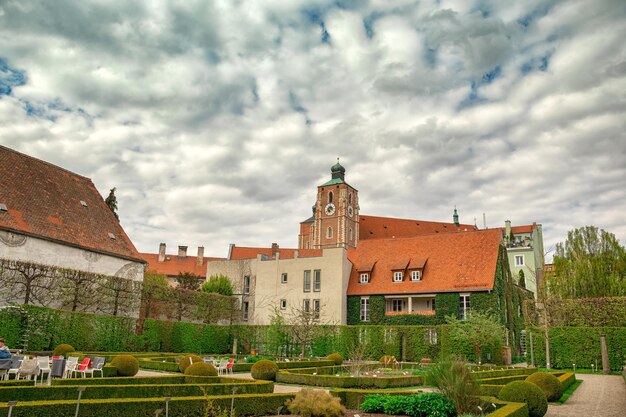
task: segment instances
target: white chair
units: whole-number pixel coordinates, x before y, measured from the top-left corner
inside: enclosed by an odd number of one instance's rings
[[[10,379],[10,375],[14,375],[15,379],[16,378],[22,362],[24,358],[24,356],[18,355],[13,355],[10,367],[4,375],[4,379],[6,380]]]
[[[43,378],[44,374],[47,374],[48,378],[48,382],[50,381],[51,377],[51,375],[50,360],[48,356],[37,356],[37,359],[39,367],[39,375],[41,378],[41,382],[43,385]]]
[[[66,361],[66,365],[63,378],[71,378],[73,375],[78,365],[78,357],[77,357],[71,356],[73,357],[68,357]]]
[[[35,382],[39,374],[39,363],[37,359],[33,358],[34,359],[25,359],[23,360],[19,369],[16,375],[16,379],[24,378],[29,380],[34,376]]]
[[[222,375],[222,374],[227,372],[227,370],[228,360],[224,359],[222,359],[219,364],[218,367],[218,375]]]

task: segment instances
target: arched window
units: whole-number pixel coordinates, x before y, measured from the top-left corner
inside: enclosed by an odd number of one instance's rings
[[[327,232],[327,238],[329,238],[329,239],[333,237],[333,231],[332,227],[328,227]]]
[[[352,202],[352,194],[350,193],[348,197],[348,204],[350,204],[351,206]]]
[[[353,231],[350,227],[349,232],[349,241],[352,241],[353,239]]]
[[[331,190],[328,195],[328,203],[333,203],[333,193]]]

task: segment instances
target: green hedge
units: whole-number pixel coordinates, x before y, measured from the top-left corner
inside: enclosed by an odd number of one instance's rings
[[[208,395],[229,395],[235,387],[238,394],[262,394],[273,393],[273,383],[265,381],[257,381],[253,383],[240,383],[236,382],[211,384],[174,384],[152,385],[145,384],[135,385],[89,385],[82,395],[84,399],[132,398],[171,397],[188,397]],[[23,387],[0,387],[0,402],[15,401],[48,401],[52,399],[57,400],[71,400],[77,398],[77,386],[82,385],[78,383],[74,385],[66,385]]]
[[[424,379],[420,376],[360,376],[356,377],[350,376],[340,376],[332,375],[333,370],[344,369],[347,367],[330,366],[332,367],[324,367],[297,369],[292,371],[284,370],[279,371],[276,376],[276,381],[281,383],[305,385],[328,387],[349,388],[379,388],[379,389],[404,387],[422,385]]]
[[[0,381],[0,387],[5,387],[24,386],[34,386],[36,381],[32,380],[19,380],[11,379],[13,380]]]
[[[52,379],[52,385],[152,385],[175,384],[183,384],[188,381],[192,380],[199,384],[236,383],[242,384],[255,383],[255,381],[247,379],[243,379],[215,376],[185,376],[179,373],[178,375],[170,375],[147,377],[127,377],[105,378],[90,378],[80,379],[76,378],[72,379]]]
[[[563,390],[564,391],[576,382],[576,377],[574,373],[570,372],[566,372],[561,374],[559,373],[552,373],[558,378],[561,383]]]
[[[571,369],[573,364],[578,368],[590,368],[591,363],[601,365],[601,357],[600,334],[605,334],[609,358],[609,365],[612,370],[622,371],[626,357],[626,327],[556,327],[549,330],[550,341],[551,367],[555,369]],[[529,328],[526,333],[532,332],[534,360],[537,366],[545,366],[546,362],[545,353],[545,343],[543,335],[543,329],[537,328]],[[531,340],[527,333],[527,341]],[[527,351],[530,352],[530,345]]]
[[[509,402],[502,401],[495,398],[489,398],[488,403],[493,403],[499,406],[498,409],[486,415],[486,417],[529,417],[529,412],[528,407],[525,403]]]
[[[80,400],[80,417],[154,416],[156,409],[165,409],[165,403],[163,399],[151,398],[147,399]],[[235,408],[237,415],[246,415],[261,416],[273,414],[284,405],[285,401],[294,397],[294,394],[245,394],[243,395],[235,395]],[[223,409],[230,409],[231,395],[225,396],[210,396],[200,397],[172,398],[169,407],[169,417],[204,417],[208,401]],[[20,402],[13,410],[13,417],[53,417],[74,415],[77,400],[66,401]],[[0,415],[6,415],[8,407],[6,403],[0,403]]]
[[[412,395],[422,391],[408,390],[392,390],[394,391],[369,389],[364,390],[362,389],[341,389],[335,388],[330,390],[330,394],[341,399],[341,402],[346,408],[351,409],[358,410],[366,396],[375,394],[396,395]]]
[[[516,368],[498,369],[492,370],[478,371],[472,372],[473,376],[478,380],[482,379],[493,378],[505,377],[519,375],[529,375],[533,373],[537,372],[537,368],[531,367],[526,368]]]
[[[524,380],[528,377],[527,373],[522,375],[517,375],[500,377],[479,379],[478,382],[479,384],[496,385],[505,385],[509,382],[520,380]]]

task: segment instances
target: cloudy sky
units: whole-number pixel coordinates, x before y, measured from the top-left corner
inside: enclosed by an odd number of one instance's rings
[[[205,246],[207,255],[226,256],[228,244],[296,246],[299,222],[310,215],[316,187],[330,177],[329,167],[340,157],[350,183],[359,190],[361,213],[450,222],[455,204],[463,222],[481,224],[485,212],[488,227],[501,226],[508,217],[514,224],[543,223],[547,248],[564,239],[568,229],[590,224],[605,228],[626,243],[626,4],[623,0],[513,1],[266,0],[262,1],[70,1],[0,0],[0,143],[92,178],[103,195],[117,186],[121,222],[140,251],[157,252],[159,242],[166,242],[172,254],[176,245]]]

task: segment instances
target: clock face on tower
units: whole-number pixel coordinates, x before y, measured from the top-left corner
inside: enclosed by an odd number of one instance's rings
[[[325,206],[325,213],[328,215],[333,215],[335,212],[335,205],[332,203],[330,203]]]
[[[351,218],[353,216],[354,212],[352,206],[348,206],[348,214]]]

